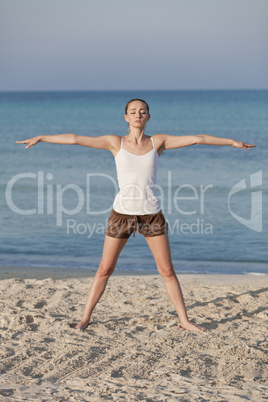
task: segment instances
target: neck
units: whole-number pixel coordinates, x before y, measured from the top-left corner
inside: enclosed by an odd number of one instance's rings
[[[145,137],[144,128],[143,129],[131,127],[129,131],[128,137],[130,141],[137,143],[141,142]]]

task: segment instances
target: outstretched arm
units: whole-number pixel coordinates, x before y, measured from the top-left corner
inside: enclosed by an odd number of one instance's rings
[[[241,148],[248,149],[251,147],[255,147],[255,145],[252,145],[230,139],[222,138],[203,134],[183,136],[177,136],[162,134],[158,134],[154,136],[159,145],[158,148],[162,151],[169,149],[179,148],[197,144],[214,145],[230,145],[237,148]]]
[[[202,134],[197,135],[195,136],[198,137],[198,144],[213,145],[230,145],[237,148],[241,148],[248,149],[252,147],[254,147],[257,145],[253,145],[242,142],[236,141],[232,139],[229,139]]]
[[[74,134],[60,134],[58,135],[38,136],[22,141],[16,141],[16,143],[29,144],[25,148],[27,149],[36,144],[40,142],[44,142],[57,144],[76,145],[80,145],[94,148],[112,150],[115,146],[116,138],[120,136],[108,135],[96,137],[85,136],[81,136]]]

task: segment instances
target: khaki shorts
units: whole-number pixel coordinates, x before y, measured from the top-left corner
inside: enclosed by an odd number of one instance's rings
[[[168,224],[161,209],[157,214],[139,215],[127,215],[119,213],[114,210],[112,210],[108,219],[107,227],[105,231],[106,235],[115,238],[122,239],[126,239],[130,237],[132,233],[134,238],[136,231],[146,237],[152,237],[162,235],[168,233]]]

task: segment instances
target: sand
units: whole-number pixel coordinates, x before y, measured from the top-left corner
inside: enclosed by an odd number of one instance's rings
[[[75,330],[71,325],[78,322],[82,314],[87,294],[92,278],[86,271],[78,272],[37,269],[20,270],[6,266],[0,273],[1,301],[1,354],[0,401],[7,401],[233,401],[268,401],[267,368],[267,299],[268,275],[227,276],[223,275],[178,275],[184,295],[189,316],[192,321],[204,326],[208,331],[202,334],[189,332],[180,328],[179,321],[166,293],[161,276],[115,275],[110,278],[106,291],[94,312],[91,323],[85,331]]]

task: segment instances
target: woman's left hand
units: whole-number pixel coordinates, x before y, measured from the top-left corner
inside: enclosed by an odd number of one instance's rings
[[[239,148],[243,148],[248,150],[248,149],[252,147],[256,147],[256,145],[247,144],[243,142],[234,141],[232,145],[234,147]]]

